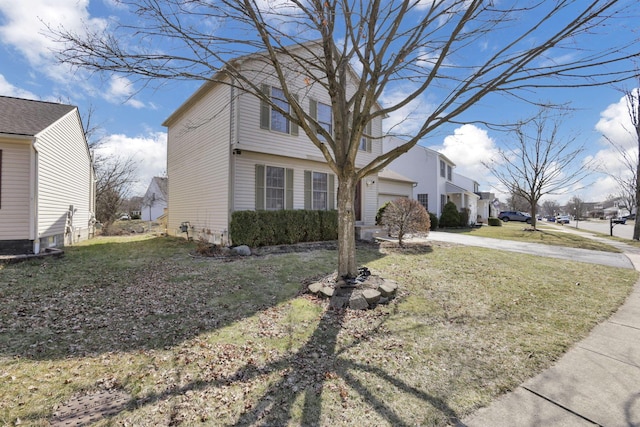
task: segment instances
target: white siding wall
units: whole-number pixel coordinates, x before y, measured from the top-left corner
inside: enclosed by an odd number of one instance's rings
[[[236,161],[235,168],[236,195],[233,208],[234,211],[251,210],[255,210],[255,164],[262,164],[277,167],[290,168],[294,170],[293,187],[293,209],[304,209],[304,171],[307,170],[332,174],[333,173],[327,165],[322,163],[289,158],[281,156],[266,155],[257,153],[244,153],[239,156],[234,156],[232,161]],[[337,178],[334,182],[334,195],[337,193]],[[334,207],[336,201],[334,196]]]
[[[93,213],[93,174],[90,157],[83,130],[77,110],[73,110],[39,134],[36,140],[36,148],[38,152],[38,193],[37,197],[38,209],[38,236],[42,238],[57,235],[65,235],[65,243],[68,244],[89,238],[90,221]],[[71,205],[75,210],[70,229],[66,230],[67,214]]]
[[[182,222],[189,222],[195,229],[188,235],[197,237],[201,234],[214,242],[226,237],[229,219],[229,168],[230,164],[229,123],[230,117],[229,110],[230,90],[228,86],[218,85],[197,101],[182,115],[169,124],[167,149],[168,201],[168,234],[185,236],[179,229]]]
[[[13,142],[5,141],[0,142],[0,150],[2,150],[2,163],[0,171],[1,176],[0,209],[0,240],[30,240],[30,221],[32,217],[30,210],[30,198],[31,192],[30,185],[31,163],[30,165],[31,140],[28,141],[17,141]]]

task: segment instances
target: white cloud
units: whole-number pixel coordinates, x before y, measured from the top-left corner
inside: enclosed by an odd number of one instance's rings
[[[132,188],[131,195],[143,195],[153,177],[163,175],[166,171],[166,152],[167,134],[164,132],[152,132],[144,136],[132,137],[120,134],[116,134],[105,137],[104,142],[95,150],[98,154],[107,157],[115,156],[124,159],[132,158],[137,166],[137,182]]]
[[[396,111],[390,112],[388,117],[383,122],[384,132],[399,136],[405,136],[413,137],[423,125],[427,116],[433,111],[433,107],[424,96],[418,98]],[[379,99],[380,104],[384,107],[390,107],[403,101],[414,91],[411,86],[398,86],[385,91]]]
[[[84,24],[94,29],[104,28],[107,22],[102,19],[90,18],[88,10],[89,0],[57,0],[53,2],[49,0],[0,0],[0,12],[4,17],[3,23],[0,27],[0,39],[4,43],[12,46],[22,53],[32,66],[37,66],[53,63],[53,57],[51,50],[56,44],[52,39],[45,36],[48,31],[47,25],[53,28],[63,27],[67,30],[82,33],[84,29]]]
[[[132,97],[135,93],[134,85],[127,77],[113,75],[110,79],[108,89],[104,96],[104,98],[110,102],[115,103],[123,103],[138,109],[145,107],[144,103],[133,98]]]
[[[456,164],[455,172],[481,182],[487,182],[492,181],[489,171],[481,164],[499,158],[498,150],[494,141],[488,134],[487,131],[471,124],[466,124],[454,130],[453,135],[449,135],[444,139],[442,147],[436,149]]]
[[[0,95],[14,97],[23,98],[28,99],[39,100],[39,97],[31,92],[17,87],[8,82],[2,74],[0,74]]]

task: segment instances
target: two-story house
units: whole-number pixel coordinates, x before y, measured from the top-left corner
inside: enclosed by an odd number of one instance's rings
[[[336,208],[337,179],[319,150],[299,127],[271,105],[248,91],[242,91],[230,75],[221,72],[205,83],[162,124],[168,128],[167,160],[168,194],[167,228],[169,234],[180,235],[182,230],[192,230],[192,234],[216,242],[227,242],[234,237],[227,235],[232,212],[245,210],[312,209],[332,210]],[[296,94],[298,104],[329,132],[334,128],[329,95],[321,85],[312,83],[294,67],[283,66],[284,70],[293,70],[288,77],[288,88]],[[239,59],[234,64],[235,69],[257,84],[273,103],[288,112],[290,108],[271,66],[263,58],[260,53]],[[356,224],[363,227],[374,224],[377,207],[377,175],[367,176],[368,183],[358,183],[355,207]],[[381,119],[375,119],[360,145],[356,165],[361,167],[382,153]],[[352,73],[355,85],[356,74]]]
[[[94,232],[95,192],[95,178],[92,160],[77,107],[69,105],[0,96],[0,254],[19,254],[38,253],[46,248],[63,246],[89,238]]]
[[[430,212],[440,216],[444,206],[448,201],[453,201],[459,209],[469,209],[469,222],[475,222],[478,214],[478,207],[477,182],[454,173],[455,164],[443,154],[423,146],[416,145],[403,155],[391,162],[387,169],[398,171],[416,183],[413,192],[413,197],[417,200]],[[401,138],[386,136],[383,141],[383,148],[385,152],[405,143]]]

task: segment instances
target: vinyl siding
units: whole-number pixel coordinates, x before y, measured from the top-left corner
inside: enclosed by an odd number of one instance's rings
[[[30,221],[32,217],[30,210],[30,183],[31,167],[30,163],[31,147],[31,141],[22,141],[13,143],[8,141],[0,141],[0,149],[2,153],[1,177],[0,208],[0,240],[24,240],[33,239],[30,235]]]
[[[72,229],[65,237],[65,243],[70,244],[87,238],[93,211],[93,172],[90,157],[78,111],[74,110],[37,135],[35,144],[38,154],[38,194],[37,198],[38,224],[37,230],[39,238],[64,234],[70,205],[75,209],[71,223]]]
[[[240,156],[234,156],[233,161],[235,161],[235,172],[234,177],[236,184],[236,192],[233,207],[233,211],[251,210],[255,210],[255,165],[260,164],[276,167],[289,168],[293,168],[293,209],[304,209],[304,171],[309,170],[331,174],[334,174],[331,170],[325,163],[315,162],[289,158],[282,156],[278,156],[255,153],[244,153]],[[335,195],[337,192],[337,178],[334,181],[334,206],[335,204]]]
[[[230,87],[221,85],[217,85],[197,100],[180,116],[172,119],[168,131],[167,158],[168,194],[168,233],[174,235],[185,235],[178,230],[182,222],[188,222],[193,226],[196,237],[201,234],[214,241],[220,239],[221,234],[226,236],[229,220],[230,128]]]
[[[406,183],[395,181],[391,181],[380,179],[378,189],[378,208],[388,201],[392,201],[401,197],[412,198],[413,192],[413,187],[411,183]]]

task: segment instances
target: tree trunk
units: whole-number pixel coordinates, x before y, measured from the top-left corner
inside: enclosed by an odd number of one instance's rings
[[[636,179],[635,198],[636,208],[634,224],[633,240],[640,240],[640,220],[638,216],[640,205],[640,150],[639,150],[638,155],[638,159],[636,173]],[[636,132],[638,133],[638,144],[639,148],[640,148],[640,132]],[[630,214],[632,209],[628,209]]]
[[[337,205],[338,209],[338,278],[348,277],[353,278],[357,276],[357,272],[355,240],[355,217],[354,204],[356,184],[354,177],[345,174],[338,177]]]

